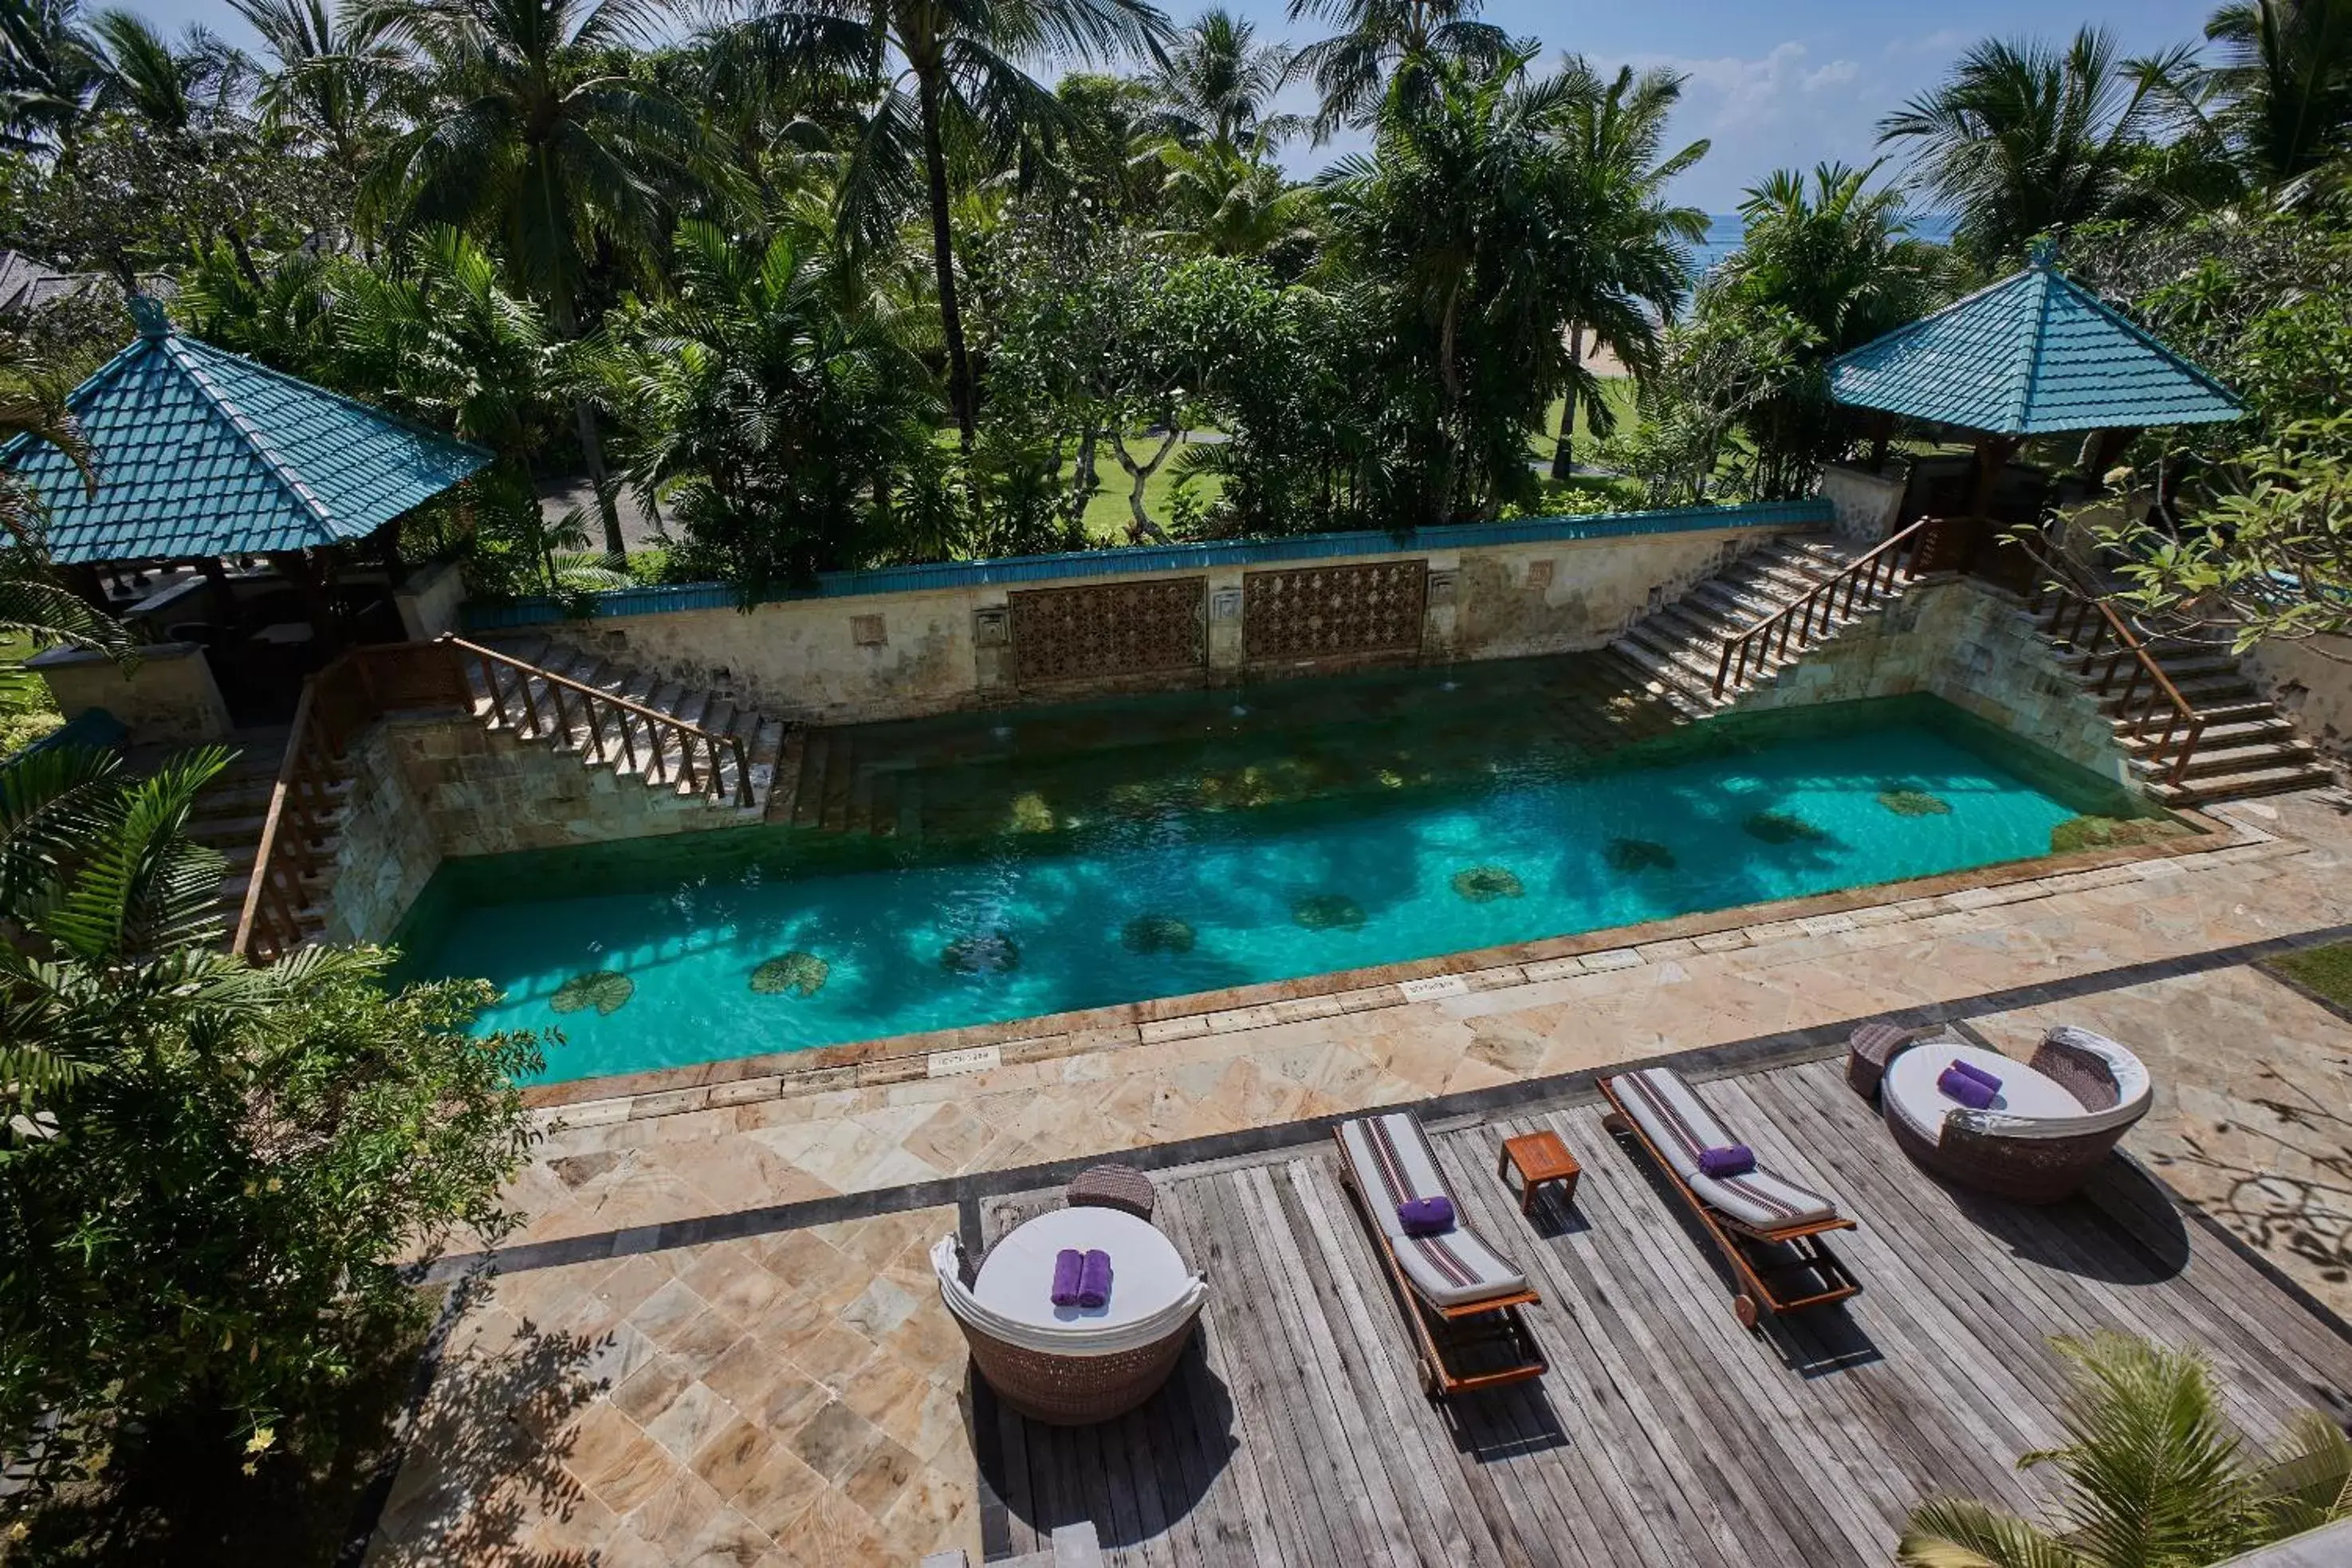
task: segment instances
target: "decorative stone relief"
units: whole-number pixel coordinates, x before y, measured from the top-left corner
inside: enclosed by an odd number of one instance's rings
[[[1244,594],[1240,588],[1228,587],[1215,590],[1211,596],[1211,617],[1213,622],[1222,623],[1238,621],[1243,613]]]
[[[1017,591],[1009,595],[1014,681],[1024,685],[1196,669],[1206,666],[1204,623],[1205,577],[1193,577]]]
[[[1002,606],[978,609],[974,612],[974,639],[976,647],[995,648],[1006,646],[1010,639],[1010,612]]]
[[[1440,574],[1451,591],[1452,573],[1431,573],[1423,560],[1248,572],[1244,577],[1244,651],[1250,661],[1296,660],[1362,653],[1418,652],[1422,646],[1425,609]]]
[[[1555,562],[1549,559],[1541,559],[1528,562],[1527,570],[1526,586],[1531,590],[1544,590],[1549,588],[1553,581]]]
[[[1441,569],[1429,570],[1426,574],[1426,601],[1430,606],[1444,606],[1455,603],[1459,594],[1459,569]]]
[[[885,618],[879,614],[861,614],[851,617],[853,639],[856,645],[863,647],[884,646],[887,641]]]

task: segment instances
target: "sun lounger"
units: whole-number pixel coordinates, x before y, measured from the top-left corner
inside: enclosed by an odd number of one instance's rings
[[[1426,1392],[1433,1398],[1539,1376],[1547,1370],[1519,1309],[1541,1300],[1520,1270],[1466,1223],[1416,1119],[1402,1113],[1350,1121],[1337,1130],[1342,1178],[1358,1203],[1414,1333]],[[1433,1235],[1409,1235],[1396,1210],[1403,1202],[1437,1197],[1452,1201],[1457,1218],[1453,1228]]]
[[[1603,1122],[1612,1134],[1631,1136],[1643,1145],[1722,1251],[1738,1283],[1734,1308],[1742,1326],[1754,1328],[1760,1310],[1780,1313],[1846,1300],[1862,1289],[1821,1238],[1828,1231],[1854,1228],[1854,1221],[1840,1214],[1835,1201],[1767,1170],[1760,1165],[1738,1175],[1711,1176],[1702,1169],[1701,1152],[1730,1147],[1737,1142],[1684,1079],[1670,1069],[1652,1068],[1601,1080],[1599,1087],[1614,1110]]]

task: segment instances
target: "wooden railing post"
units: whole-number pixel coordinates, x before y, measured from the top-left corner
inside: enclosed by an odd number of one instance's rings
[[[1725,643],[1719,661],[1711,695],[1719,699],[1727,689],[1743,684],[1751,662],[1759,667],[1769,660],[1787,658],[1793,636],[1800,649],[1829,630],[1839,612],[1837,595],[1842,586],[1845,591],[1844,612],[1852,613],[1857,597],[1873,601],[1891,580],[1899,562],[1908,562],[1905,578],[1915,576],[1920,546],[1938,526],[1938,519],[1922,518],[1844,566],[1839,572],[1806,591],[1801,597]]]

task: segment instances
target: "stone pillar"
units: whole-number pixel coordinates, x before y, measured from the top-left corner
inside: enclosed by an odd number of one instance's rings
[[[1206,660],[1210,685],[1234,684],[1240,680],[1246,662],[1244,635],[1244,571],[1238,567],[1213,568],[1208,574],[1206,592],[1207,617]]]

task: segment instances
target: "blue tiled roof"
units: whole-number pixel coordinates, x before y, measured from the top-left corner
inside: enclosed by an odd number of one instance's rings
[[[2229,390],[2038,258],[2028,269],[1842,356],[1831,363],[1832,394],[1841,403],[1994,434],[2019,436],[2115,428],[2216,423],[2240,418],[2243,407]]]
[[[491,454],[172,331],[151,306],[139,338],[98,371],[68,399],[97,476],[94,494],[63,452],[24,436],[0,448],[0,464],[26,476],[41,496],[48,551],[61,564],[195,557],[292,549],[357,539],[472,474],[490,460]]]

